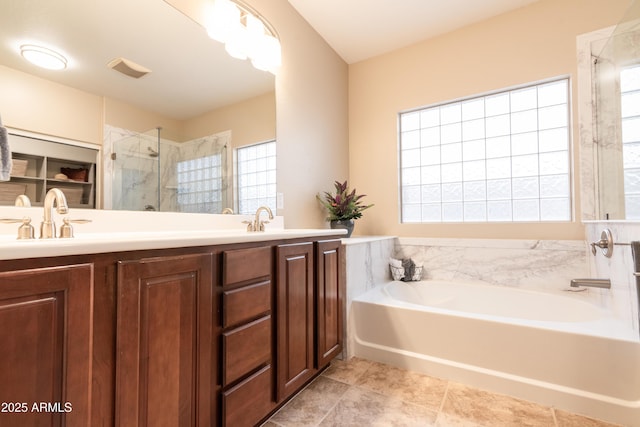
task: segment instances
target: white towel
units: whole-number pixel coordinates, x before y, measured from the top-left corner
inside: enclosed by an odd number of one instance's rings
[[[11,151],[9,145],[8,137],[8,133],[6,128],[2,126],[2,121],[0,116],[0,181],[6,181],[10,180],[10,175],[12,166]]]

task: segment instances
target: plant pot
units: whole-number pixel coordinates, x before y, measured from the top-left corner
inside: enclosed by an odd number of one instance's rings
[[[346,237],[350,237],[352,233],[354,228],[355,222],[352,218],[348,220],[334,220],[330,221],[331,230],[332,229],[346,229],[347,233]]]

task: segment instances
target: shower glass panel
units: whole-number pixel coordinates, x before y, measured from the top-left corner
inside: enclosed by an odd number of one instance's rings
[[[128,135],[112,143],[111,166],[112,172],[111,189],[113,209],[163,211],[201,213],[221,213],[224,208],[233,205],[229,188],[227,145],[230,136],[224,134],[212,135],[180,143],[161,138],[161,129],[154,129],[141,134],[132,134],[127,130]]]
[[[112,208],[120,210],[158,210],[160,198],[160,184],[159,180],[160,156],[159,129],[153,129],[144,133],[127,136],[113,143],[112,154],[113,165],[112,184]]]
[[[630,7],[622,21],[618,24],[609,38],[592,43],[591,49],[593,61],[594,98],[596,130],[598,190],[599,219],[640,219],[640,3],[636,0]]]

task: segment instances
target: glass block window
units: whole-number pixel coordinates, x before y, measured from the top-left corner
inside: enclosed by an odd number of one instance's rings
[[[181,212],[200,213],[219,213],[222,209],[222,175],[221,154],[207,156],[178,162],[177,167],[177,180],[178,184],[177,195],[178,210]]]
[[[625,212],[626,219],[640,219],[640,66],[636,65],[623,70],[620,76],[621,106],[623,160],[624,176]]]
[[[275,215],[276,211],[276,150],[275,141],[271,141],[243,147],[236,149],[236,167],[238,214],[253,214],[261,206],[269,206]]]
[[[571,221],[569,130],[569,79],[563,78],[557,80],[400,113],[399,118],[401,202],[401,216],[404,223],[437,222],[505,222],[528,221]]]

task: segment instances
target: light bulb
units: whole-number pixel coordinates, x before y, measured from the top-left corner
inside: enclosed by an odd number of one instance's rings
[[[240,24],[241,13],[238,7],[229,0],[215,0],[213,7],[208,17],[207,30],[209,37],[225,44],[232,34]]]
[[[249,35],[246,28],[242,25],[238,25],[230,34],[225,44],[225,49],[229,55],[235,58],[243,60],[247,58],[250,44]]]
[[[265,34],[260,38],[259,49],[256,49],[257,54],[252,58],[252,64],[255,68],[266,71],[269,71],[275,74],[276,69],[281,66],[281,46],[278,39],[270,35]]]

